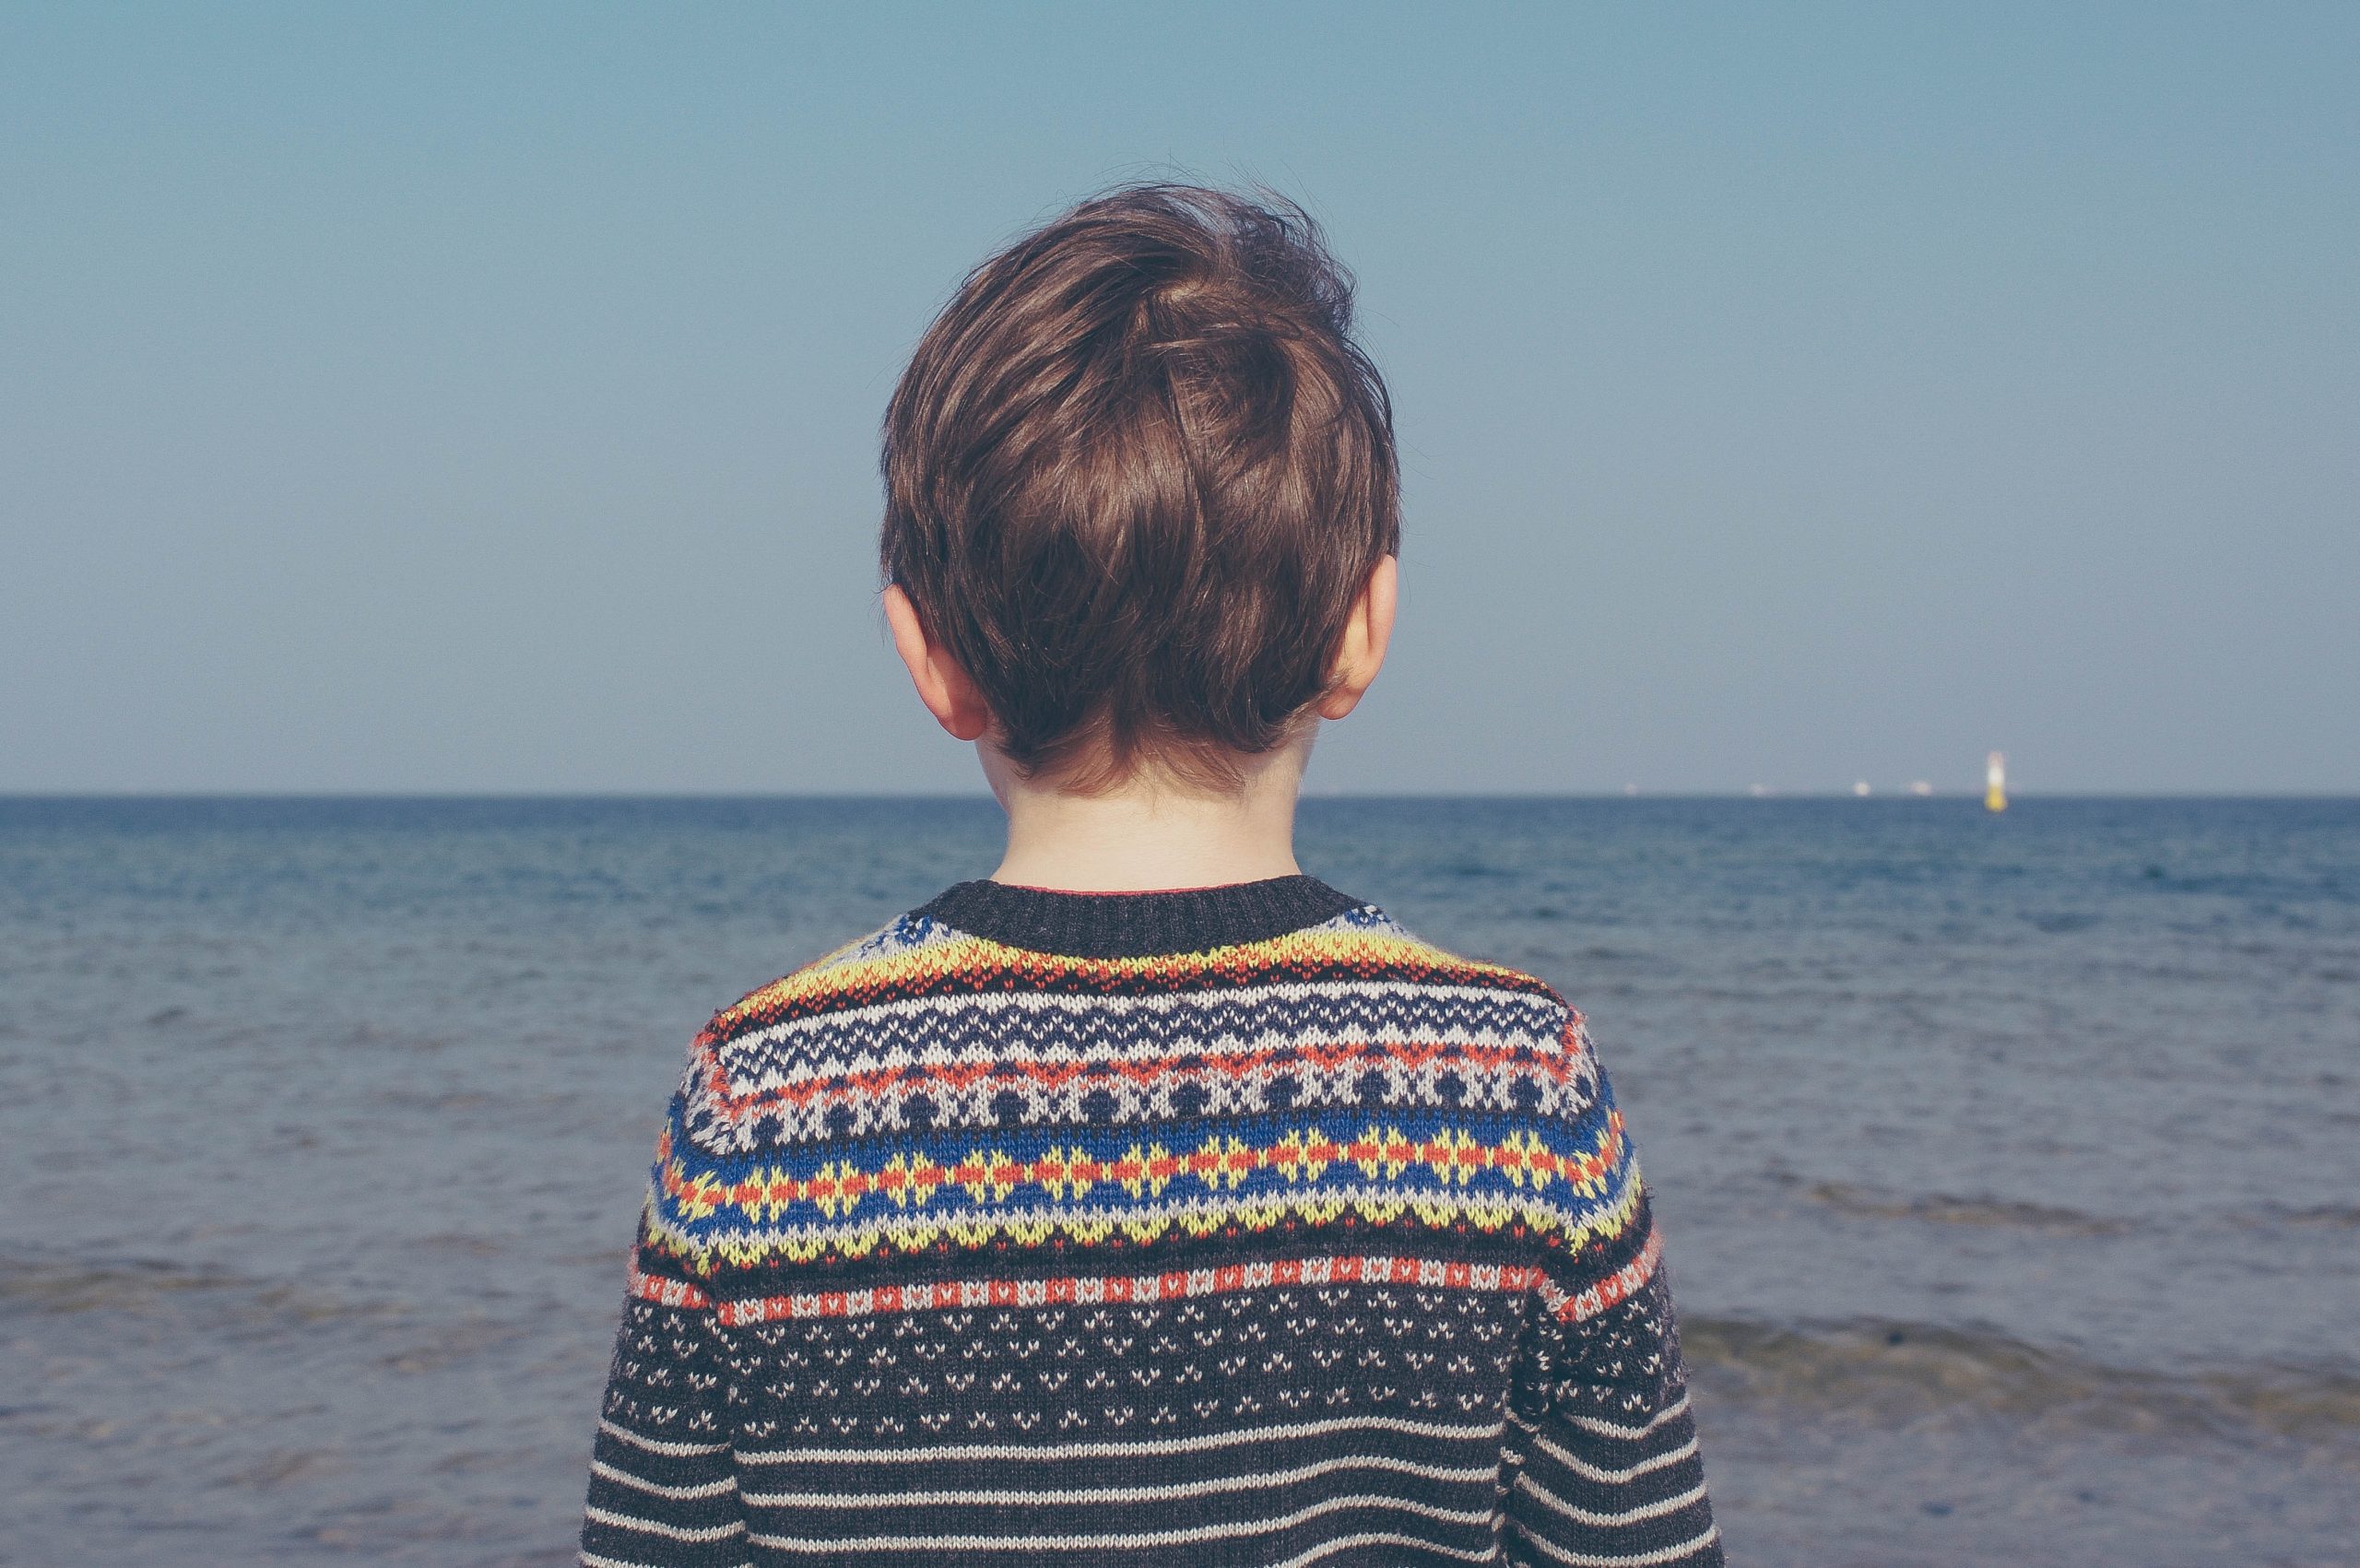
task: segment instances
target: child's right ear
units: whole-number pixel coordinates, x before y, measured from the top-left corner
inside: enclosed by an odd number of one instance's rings
[[[984,737],[991,728],[991,715],[977,685],[940,645],[930,641],[912,602],[899,584],[889,584],[882,593],[883,607],[895,646],[923,702],[944,729],[959,740],[972,742]]]
[[[1378,560],[1355,601],[1343,631],[1329,673],[1329,686],[1314,709],[1321,717],[1331,720],[1344,718],[1353,710],[1375,679],[1386,655],[1398,607],[1398,558],[1389,554]]]

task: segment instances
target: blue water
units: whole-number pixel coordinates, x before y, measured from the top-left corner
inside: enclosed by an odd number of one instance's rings
[[[1712,1480],[1735,1563],[2348,1564],[2360,1560],[2360,803],[2356,801],[2025,801],[1996,819],[1967,800],[1654,801],[1309,801],[1303,862],[1445,945],[1539,972],[1585,1008],[1629,1113],[1669,1236]],[[998,818],[986,801],[10,800],[0,813],[0,1562],[550,1564],[566,1562],[647,1151],[687,1038],[714,1006],[995,863]]]

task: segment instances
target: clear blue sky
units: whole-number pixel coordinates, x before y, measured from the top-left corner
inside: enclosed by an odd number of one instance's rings
[[[874,607],[875,422],[907,349],[963,269],[1023,227],[1107,181],[1150,171],[1266,180],[1308,203],[1362,279],[1366,337],[1397,395],[1406,480],[1405,619],[1393,665],[1363,712],[1323,739],[1315,788],[1577,791],[1974,784],[1987,748],[2007,747],[2024,789],[2360,791],[2360,6],[8,6],[0,10],[0,790],[921,790],[974,788],[974,764],[909,699]]]

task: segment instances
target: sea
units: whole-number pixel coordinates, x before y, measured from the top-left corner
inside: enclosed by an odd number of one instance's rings
[[[1543,975],[1586,1010],[1658,1201],[1714,1497],[1732,1563],[1770,1568],[2360,1564],[2360,800],[2030,798],[1996,816],[1972,799],[1309,799],[1299,824],[1304,867],[1446,947]],[[30,1564],[396,1563],[517,1568],[570,1562],[630,1238],[659,1119],[690,1037],[714,1008],[996,863],[1000,822],[987,799],[0,798],[0,1562]]]

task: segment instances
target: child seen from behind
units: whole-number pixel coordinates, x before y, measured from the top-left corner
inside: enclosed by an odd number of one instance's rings
[[[1351,285],[1302,211],[1272,197],[1145,185],[1089,200],[980,265],[922,339],[885,419],[884,614],[920,699],[947,732],[974,745],[1009,827],[1000,867],[722,1010],[697,1038],[659,1143],[595,1455],[582,1561],[591,1565],[1088,1565],[1718,1564],[1657,1234],[1623,1123],[1576,1011],[1540,980],[1422,943],[1376,907],[1302,873],[1292,850],[1294,803],[1317,725],[1348,716],[1379,672],[1395,617],[1398,522],[1391,411],[1381,379],[1351,336]]]

